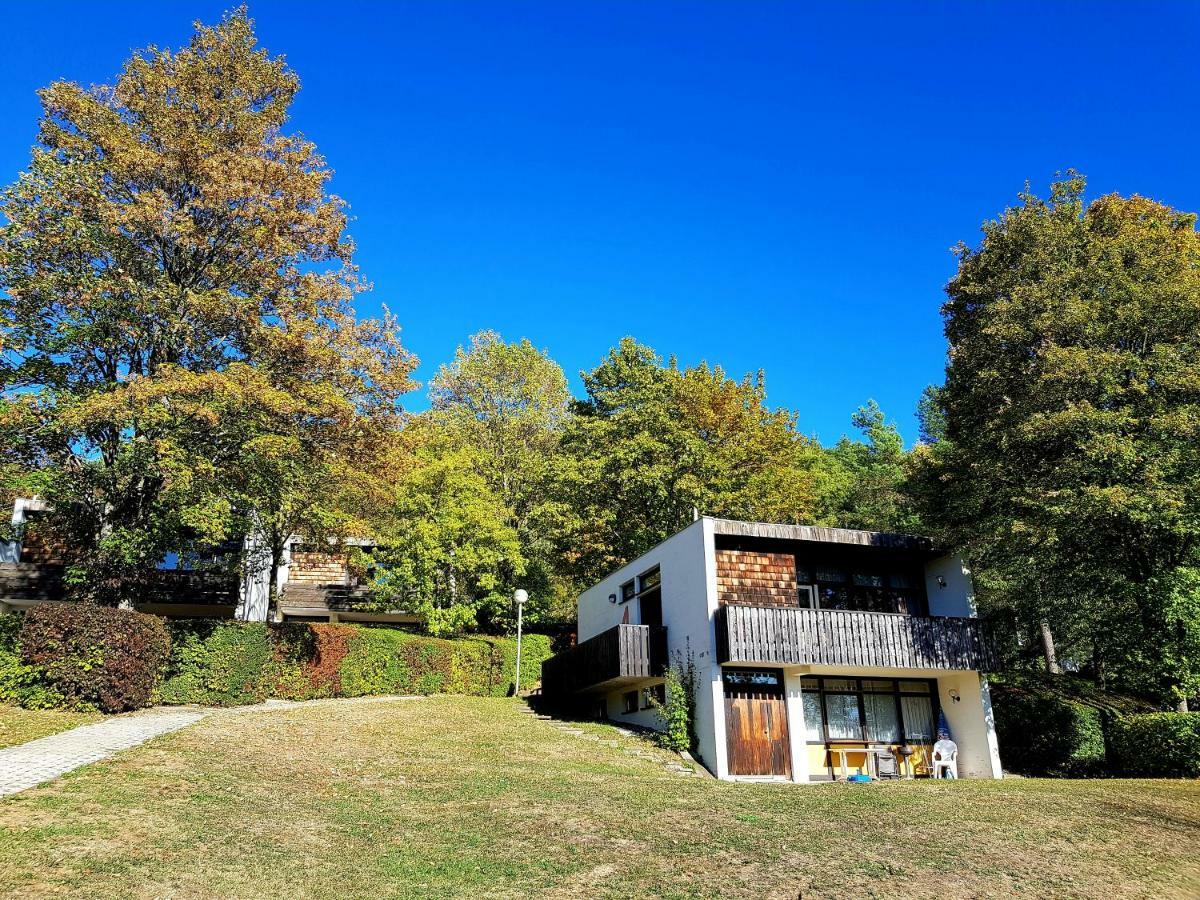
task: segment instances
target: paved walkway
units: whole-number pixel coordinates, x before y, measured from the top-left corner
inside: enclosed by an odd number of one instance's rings
[[[84,765],[104,759],[122,750],[137,746],[154,737],[180,729],[197,721],[205,715],[204,711],[190,710],[173,711],[152,710],[141,713],[121,716],[38,739],[0,751],[0,797],[16,793],[53,779]]]

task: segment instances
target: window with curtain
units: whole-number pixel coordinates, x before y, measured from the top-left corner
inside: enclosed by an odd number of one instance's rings
[[[868,740],[897,744],[901,738],[901,733],[895,698],[892,694],[874,694],[866,693],[863,698]]]
[[[852,694],[825,694],[826,723],[830,739],[837,740],[841,739],[862,740],[862,730],[857,696]]]
[[[906,740],[924,743],[932,743],[934,736],[934,730],[932,701],[929,696],[911,695],[901,695],[901,707],[904,724],[904,731]]]
[[[815,691],[811,692],[805,689],[802,695],[805,723],[806,741],[815,742],[823,742],[824,740],[822,708],[820,694]]]

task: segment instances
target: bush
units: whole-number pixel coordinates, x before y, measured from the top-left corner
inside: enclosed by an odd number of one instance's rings
[[[1001,756],[1007,770],[1029,775],[1093,776],[1103,774],[1106,768],[1104,722],[1110,711],[1065,696],[1033,680],[1021,680],[1014,683],[997,682],[992,688],[994,716]]]
[[[523,690],[529,690],[540,681],[542,662],[554,654],[551,637],[541,634],[524,634],[522,638],[521,667],[521,686]],[[491,638],[502,654],[504,683],[499,692],[503,697],[512,694],[515,688],[516,646],[516,638]]]
[[[273,653],[267,625],[259,623],[237,623],[206,620],[172,622],[173,649],[158,696],[164,703],[230,706],[259,702],[270,695],[267,674]]]
[[[1110,750],[1114,769],[1122,774],[1140,777],[1200,777],[1200,713],[1181,713],[1162,712],[1127,716],[1115,721],[1110,731]]]
[[[32,709],[49,709],[64,705],[63,697],[46,684],[44,670],[40,667],[23,664],[20,655],[19,632],[24,617],[19,613],[0,615],[0,703],[13,704]]]
[[[63,704],[72,707],[94,707],[106,712],[119,712],[143,707],[149,704],[170,649],[170,638],[162,619],[132,611],[81,604],[39,605],[26,613],[19,634],[22,664],[39,668],[39,679],[62,698]]]
[[[446,639],[427,637],[390,629],[363,626],[355,629],[340,668],[342,689],[345,696],[400,694],[458,693],[484,696],[504,693],[503,654],[487,639]]]

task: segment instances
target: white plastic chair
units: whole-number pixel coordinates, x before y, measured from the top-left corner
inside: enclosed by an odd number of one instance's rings
[[[931,764],[933,778],[943,778],[958,779],[957,761],[958,749],[956,744],[951,740],[943,738],[934,743]]]

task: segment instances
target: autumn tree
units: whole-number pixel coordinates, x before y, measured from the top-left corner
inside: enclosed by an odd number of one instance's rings
[[[946,382],[937,398],[944,421],[944,439],[918,449],[915,482],[925,515],[947,542],[967,548],[991,608],[1011,612],[1036,647],[1043,622],[1058,642],[1058,655],[1086,667],[1111,684],[1184,702],[1200,688],[1200,323],[1200,246],[1195,217],[1142,197],[1109,195],[1084,203],[1084,178],[1071,174],[1055,183],[1046,200],[1026,191],[1017,206],[984,225],[981,245],[958,248],[959,266],[943,310],[950,351]]]
[[[571,398],[565,374],[559,365],[527,339],[506,343],[496,332],[482,332],[472,337],[469,348],[459,347],[452,362],[441,367],[429,387],[431,408],[427,416],[440,433],[440,441],[468,450],[491,493],[504,508],[507,523],[517,535],[523,567],[520,585],[505,582],[505,588],[524,587],[530,592],[531,602],[525,613],[532,621],[573,615],[574,595],[562,578],[552,535],[562,527],[566,510],[555,499],[551,487],[562,465],[561,437],[570,413]]]
[[[783,522],[828,522],[822,491],[826,455],[819,444],[797,432],[793,413],[768,408],[762,375],[735,380],[704,364],[683,370],[671,360],[666,364],[650,349],[627,337],[595,369],[583,375],[587,398],[577,402],[564,436],[565,461],[559,491],[573,514],[559,538],[563,560],[577,578],[586,582],[633,558],[681,528],[699,514]]]
[[[398,460],[389,483],[393,494],[377,520],[383,545],[372,556],[375,571],[373,602],[380,609],[402,608],[421,615],[427,629],[434,634],[503,629],[513,582],[525,572],[526,565],[512,511],[483,474],[486,460],[481,450],[461,443],[425,418],[414,422],[404,435],[406,460]]]
[[[398,342],[393,323],[356,320],[351,299],[363,288],[354,266],[343,201],[327,192],[331,172],[311,142],[284,129],[300,81],[282,60],[259,48],[244,7],[211,27],[198,24],[190,44],[177,52],[152,47],[133,55],[114,84],[87,89],[62,81],[40,92],[44,113],[30,166],[0,197],[6,225],[0,235],[0,351],[5,393],[0,431],[5,463],[52,473],[45,490],[60,526],[70,534],[90,593],[108,597],[123,590],[124,576],[152,564],[186,532],[221,538],[230,528],[225,511],[273,493],[252,487],[234,466],[270,458],[280,461],[310,446],[331,415],[343,434],[390,425],[414,363]],[[249,407],[234,411],[227,402],[240,393]],[[214,441],[211,447],[186,443],[199,436]],[[315,440],[336,456],[336,441]],[[295,402],[276,418],[288,393]],[[280,485],[295,477],[280,470]]]

